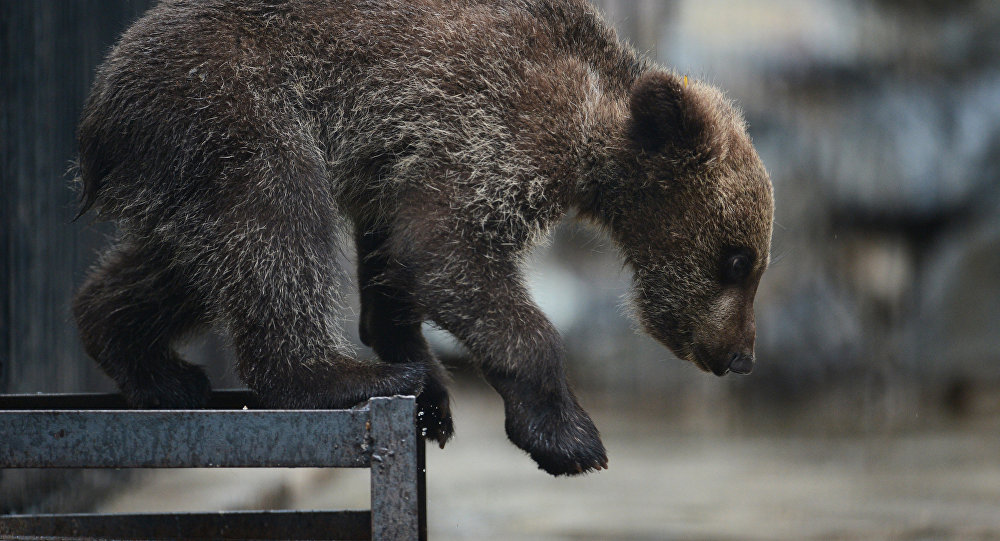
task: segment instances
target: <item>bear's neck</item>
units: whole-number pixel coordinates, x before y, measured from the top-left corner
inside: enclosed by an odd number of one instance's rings
[[[579,216],[594,222],[603,227],[611,227],[615,214],[623,209],[616,208],[619,204],[617,195],[621,190],[622,183],[633,175],[636,164],[626,133],[628,118],[628,107],[627,96],[602,95],[588,102],[587,124],[582,131],[582,150],[579,155],[577,187],[573,205],[578,211]]]

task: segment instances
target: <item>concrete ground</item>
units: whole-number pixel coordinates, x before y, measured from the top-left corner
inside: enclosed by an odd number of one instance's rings
[[[500,400],[493,395],[459,390],[455,397],[457,436],[444,450],[428,445],[428,509],[431,540],[557,540],[860,539],[1000,539],[1000,421],[984,420],[941,429],[861,436],[829,436],[745,429],[738,435],[634,415],[589,408],[601,430],[610,455],[610,470],[578,478],[552,478],[537,469],[527,456],[505,441]],[[316,509],[367,508],[369,495],[367,470],[255,469],[226,470],[161,470],[152,472],[103,505],[102,511],[122,512],[278,508]]]

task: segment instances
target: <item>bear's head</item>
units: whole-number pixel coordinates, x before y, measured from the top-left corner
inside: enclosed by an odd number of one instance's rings
[[[768,264],[773,218],[773,195],[771,181],[748,136],[742,114],[714,87],[662,72],[651,72],[640,77],[632,88],[624,136],[627,157],[622,179],[611,193],[603,194],[614,201],[602,213],[634,274],[634,310],[644,330],[671,349],[677,356],[717,375],[751,372],[754,362],[755,326],[753,304],[759,281]]]

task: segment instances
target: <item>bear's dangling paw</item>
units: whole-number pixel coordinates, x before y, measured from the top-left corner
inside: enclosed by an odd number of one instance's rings
[[[541,469],[552,475],[575,475],[608,468],[608,459],[597,428],[584,410],[570,398],[557,406],[535,407],[531,410],[524,408],[524,402],[514,402],[506,407],[506,429],[509,439],[520,448],[526,451]]]

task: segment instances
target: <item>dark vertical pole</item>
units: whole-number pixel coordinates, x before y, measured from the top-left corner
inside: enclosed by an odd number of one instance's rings
[[[3,318],[1,345],[3,389],[9,392],[63,391],[84,389],[106,381],[81,352],[68,308],[72,292],[110,228],[85,227],[86,219],[74,225],[75,198],[66,173],[76,153],[75,128],[96,67],[120,33],[151,4],[153,0],[80,0],[69,2],[50,0],[17,1],[5,0],[0,1],[3,52],[0,67],[3,94],[2,133],[2,187],[0,272]]]
[[[415,402],[413,398],[373,398],[369,403],[371,419],[371,499],[372,541],[413,540],[421,539],[421,520],[418,454],[418,437],[415,431]]]
[[[10,354],[10,335],[12,331],[10,317],[10,289],[11,217],[10,208],[13,198],[9,191],[14,174],[13,169],[12,151],[10,143],[4,142],[0,147],[0,392],[4,392],[8,387],[8,374]],[[0,96],[3,100],[0,104],[0,133],[5,141],[10,137],[13,101],[12,96],[13,91],[12,74],[8,71],[13,65],[13,48],[12,31],[14,2],[2,1],[0,5],[0,69],[5,75],[0,78]]]
[[[426,492],[426,443],[418,427],[417,430],[416,442],[417,448],[417,475],[418,497],[419,537],[419,541],[426,541],[427,537],[427,515]]]

